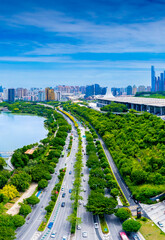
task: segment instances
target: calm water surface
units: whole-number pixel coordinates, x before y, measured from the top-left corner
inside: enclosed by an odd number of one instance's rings
[[[26,145],[38,142],[42,139],[46,137],[48,131],[44,128],[44,121],[45,119],[41,117],[29,115],[25,115],[8,113],[2,113],[4,112],[0,113],[0,152],[7,152],[15,150],[15,149],[20,148]]]

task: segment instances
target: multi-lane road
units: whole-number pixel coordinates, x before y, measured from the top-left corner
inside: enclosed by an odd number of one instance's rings
[[[78,137],[77,132],[73,124],[70,119],[63,114],[63,115],[72,126],[71,134],[73,135],[73,139],[71,152],[69,157],[67,157],[67,150],[69,142],[69,134],[66,141],[65,150],[65,154],[63,158],[60,158],[56,168],[57,171],[65,166],[67,169],[60,192],[53,211],[48,223],[53,222],[51,230],[46,227],[43,232],[38,232],[38,228],[44,218],[46,212],[44,209],[48,204],[51,199],[51,192],[58,181],[57,175],[53,174],[48,186],[40,196],[40,203],[33,208],[32,212],[29,216],[30,218],[21,228],[17,229],[17,240],[48,240],[52,239],[50,234],[55,233],[55,239],[62,240],[65,235],[67,240],[70,239],[70,224],[67,220],[67,218],[72,212],[72,201],[70,200],[70,196],[69,189],[72,189],[74,180],[74,170],[73,166],[76,159],[75,156],[78,149]],[[85,134],[85,128],[79,123],[79,127],[81,131],[82,139],[83,167],[82,186],[82,190],[81,194],[83,198],[80,202],[77,215],[82,219],[82,223],[80,225],[80,229],[76,229],[74,240],[82,240],[84,239],[82,235],[83,231],[87,233],[87,239],[94,240],[108,239],[109,240],[119,240],[119,233],[122,229],[122,225],[119,219],[113,215],[111,216],[107,215],[106,218],[108,226],[109,226],[110,234],[108,238],[104,238],[101,231],[97,217],[95,220],[98,224],[99,228],[95,228],[94,219],[92,213],[87,212],[85,207],[90,191],[88,184],[89,175],[89,171],[86,165],[87,157],[85,153],[86,151],[86,140],[84,136]],[[99,137],[111,166],[118,181],[131,206],[135,206],[134,201],[130,197],[130,193],[128,189],[122,179],[109,153],[109,152],[101,138]],[[66,202],[64,207],[61,206],[62,202]],[[65,193],[65,197],[61,197],[63,193]],[[45,105],[48,106],[54,108],[53,106]],[[71,171],[71,174],[68,173]]]

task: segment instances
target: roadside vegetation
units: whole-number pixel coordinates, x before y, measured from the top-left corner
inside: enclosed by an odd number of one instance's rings
[[[152,98],[157,98],[164,99],[165,97],[165,92],[164,91],[160,91],[156,93],[154,92],[137,92],[135,96],[135,97],[139,97]]]
[[[67,157],[69,157],[71,150],[72,146],[73,136],[70,136],[70,139],[68,147],[68,152]]]
[[[101,107],[101,111],[112,112],[127,112],[128,110],[127,106],[124,104],[117,103],[111,102],[112,103],[103,107]]]
[[[165,124],[163,120],[147,112],[143,114],[139,115],[133,113],[129,113],[120,115],[115,115],[110,113],[104,114],[94,110],[85,107],[81,107],[76,104],[65,104],[63,109],[79,115],[86,120],[87,124],[91,124],[102,137],[108,148],[119,170],[121,175],[130,189],[134,197],[140,201],[146,203],[152,203],[150,198],[159,194],[165,191],[165,149],[164,145],[165,139]]]

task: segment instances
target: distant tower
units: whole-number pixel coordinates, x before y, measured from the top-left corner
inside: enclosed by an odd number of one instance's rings
[[[156,91],[155,87],[156,89],[156,82],[155,73],[154,66],[151,66],[151,91],[154,92]]]

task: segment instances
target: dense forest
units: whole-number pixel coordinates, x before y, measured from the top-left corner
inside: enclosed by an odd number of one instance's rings
[[[165,124],[163,120],[149,113],[145,113],[141,115],[130,113],[118,115],[115,115],[109,112],[105,114],[99,112],[85,107],[81,107],[76,104],[64,104],[64,109],[82,117],[94,127],[103,138],[122,176],[132,192],[132,193],[139,201],[146,202],[151,202],[150,198],[165,191],[165,142]]]

